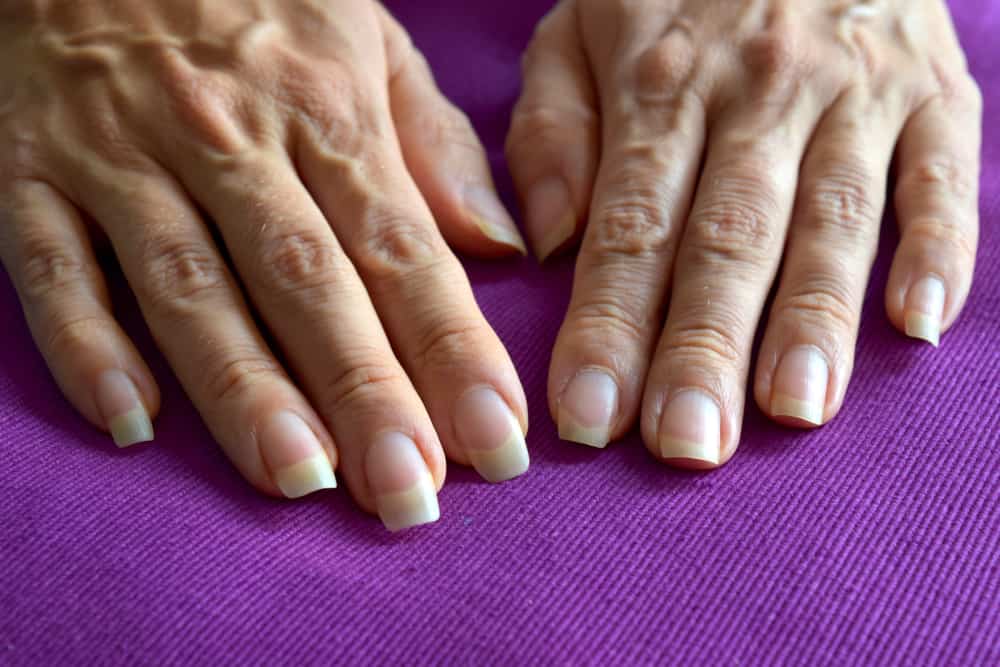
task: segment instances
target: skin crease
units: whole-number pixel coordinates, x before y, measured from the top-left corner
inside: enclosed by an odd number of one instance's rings
[[[608,434],[613,441],[638,422],[649,451],[663,462],[689,468],[711,468],[727,461],[737,449],[747,391],[767,415],[792,427],[814,426],[833,418],[841,407],[852,370],[861,307],[877,245],[890,161],[896,157],[895,206],[902,234],[885,295],[889,320],[900,330],[933,341],[956,320],[970,288],[978,234],[977,192],[981,117],[981,94],[968,72],[944,3],[937,0],[784,0],[562,0],[540,24],[524,58],[524,88],[513,114],[506,155],[524,207],[528,237],[540,257],[580,243],[572,299],[550,365],[548,396],[553,420],[572,425],[587,411],[570,398],[584,394],[568,389],[582,371],[607,373],[619,390]],[[661,443],[688,439],[690,413],[664,411],[670,401],[693,390],[722,415],[715,460],[691,457]],[[930,286],[909,290],[925,279],[944,287],[945,305],[938,313]],[[765,328],[753,378],[749,374],[757,326]],[[777,284],[774,306],[764,313],[766,294]],[[806,405],[800,398],[819,395],[819,405]]]
[[[523,252],[523,241],[495,194],[485,155],[467,119],[438,92],[427,66],[403,30],[379,4],[366,0],[276,1],[46,2],[0,3],[0,143],[0,255],[15,284],[36,342],[67,399],[95,425],[107,429],[132,401],[154,417],[161,401],[154,378],[115,318],[89,239],[92,231],[107,237],[159,346],[216,439],[240,472],[263,493],[293,497],[332,485],[332,465],[364,511],[377,512],[379,494],[398,499],[383,520],[394,528],[434,519],[437,491],[445,479],[445,455],[461,465],[474,463],[456,432],[454,406],[471,390],[495,392],[507,455],[477,458],[501,469],[479,470],[494,482],[524,472],[527,413],[523,391],[507,353],[479,311],[461,265],[448,247],[490,258]],[[270,349],[256,322],[267,327],[278,349]],[[388,461],[386,452],[406,452],[405,460]],[[414,512],[397,501],[413,497]],[[419,489],[390,488],[417,481]]]
[[[304,420],[364,511],[378,510],[365,468],[371,442],[415,443],[436,488],[444,482],[445,459],[470,464],[451,410],[469,390],[491,388],[526,433],[524,393],[506,353],[476,307],[467,280],[450,249],[498,258],[521,250],[520,236],[496,200],[483,152],[465,117],[441,97],[402,29],[372,0],[52,1],[0,2],[0,257],[15,284],[36,342],[67,399],[94,425],[107,428],[94,387],[104,370],[118,369],[133,381],[146,411],[155,416],[160,400],[154,377],[115,319],[89,240],[92,230],[108,238],[160,347],[222,448],[249,483],[276,496],[275,461],[284,460],[260,442],[269,417],[282,410]],[[620,387],[609,435],[618,439],[638,421],[653,456],[681,466],[706,467],[704,462],[663,457],[658,447],[665,401],[696,387],[721,407],[721,463],[730,458],[738,444],[753,335],[762,316],[766,330],[751,391],[769,414],[776,365],[790,346],[814,348],[830,365],[823,419],[839,410],[851,370],[860,306],[875,247],[890,157],[895,149],[899,172],[895,194],[902,239],[885,297],[891,322],[904,330],[912,284],[933,275],[946,285],[942,329],[954,323],[970,287],[977,233],[976,190],[981,102],[941,2],[563,0],[541,24],[525,59],[525,90],[512,118],[508,161],[523,200],[530,240],[545,253],[583,241],[570,310],[553,354],[548,395],[555,418],[567,383],[583,368],[605,369]],[[566,192],[543,216],[530,200],[547,179]],[[281,349],[270,351],[251,314],[257,314]],[[780,284],[774,308],[764,315],[763,300],[774,279]]]

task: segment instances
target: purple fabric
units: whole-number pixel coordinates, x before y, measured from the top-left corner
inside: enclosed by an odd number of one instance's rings
[[[533,469],[520,480],[496,488],[455,466],[441,495],[442,520],[434,526],[391,537],[376,520],[359,514],[343,490],[295,503],[261,498],[245,484],[218,451],[151,342],[119,278],[113,288],[122,318],[152,363],[165,395],[155,444],[122,451],[85,424],[62,398],[31,342],[8,281],[0,277],[0,312],[7,314],[0,350],[0,486],[0,664],[570,664],[999,664],[1000,655],[1000,220],[1000,77],[995,34],[1000,30],[1000,2],[955,0],[956,21],[986,98],[981,250],[973,292],[964,313],[938,351],[900,336],[886,321],[881,296],[897,232],[887,224],[865,311],[854,380],[839,418],[808,435],[772,425],[751,404],[739,455],[713,475],[687,474],[655,465],[634,435],[602,452],[558,442],[544,400],[547,360],[569,293],[572,259],[541,269],[531,261],[469,265],[480,303],[514,356],[531,404]],[[504,194],[511,194],[500,151],[519,81],[518,56],[547,3],[441,0],[390,4],[427,54],[445,91],[470,113],[490,149]]]

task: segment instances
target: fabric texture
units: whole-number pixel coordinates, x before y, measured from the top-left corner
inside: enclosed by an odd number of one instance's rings
[[[120,277],[112,279],[116,307],[155,371],[165,396],[155,443],[122,451],[84,422],[61,396],[31,340],[9,281],[0,277],[0,312],[5,314],[0,357],[0,665],[439,664],[1000,665],[1000,139],[992,129],[1000,119],[1000,2],[954,0],[955,20],[986,99],[981,251],[968,307],[938,350],[903,337],[888,323],[881,298],[898,232],[888,219],[864,311],[854,380],[839,418],[809,434],[773,425],[750,403],[740,451],[729,465],[711,474],[683,473],[655,464],[635,434],[601,452],[559,441],[546,407],[545,390],[548,358],[570,292],[573,258],[540,267],[530,259],[505,263],[467,262],[479,302],[512,354],[530,399],[532,468],[525,477],[498,487],[481,482],[474,472],[452,465],[441,498],[442,520],[433,526],[393,535],[355,508],[344,489],[292,503],[263,498],[244,483],[215,445],[150,340]],[[544,0],[389,2],[429,59],[444,90],[469,113],[489,148],[503,194],[514,204],[501,148],[520,81],[518,59],[537,21],[551,3]]]

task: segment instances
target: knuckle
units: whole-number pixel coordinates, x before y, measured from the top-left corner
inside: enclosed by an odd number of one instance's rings
[[[637,198],[607,206],[601,213],[598,222],[591,235],[589,241],[594,251],[602,255],[649,256],[660,256],[671,246],[675,235],[668,224],[660,207],[647,199]]]
[[[275,93],[276,101],[286,109],[288,113],[304,122],[312,129],[315,138],[335,153],[357,154],[366,138],[384,139],[383,114],[374,112],[371,105],[371,95],[367,94],[361,82],[345,66],[334,64],[322,68],[311,61],[295,57],[286,59],[285,74],[279,91]]]
[[[409,382],[399,366],[383,360],[366,360],[350,364],[348,369],[336,375],[326,382],[320,403],[325,415],[333,414],[359,402],[384,400],[378,395],[383,392],[396,392]]]
[[[435,227],[409,214],[386,210],[369,210],[365,216],[365,220],[358,232],[358,250],[355,260],[361,273],[376,279],[393,279],[437,264],[442,258],[444,253],[443,242]]]
[[[418,368],[454,366],[459,360],[477,360],[482,358],[482,326],[471,321],[450,321],[436,326],[417,341],[414,362]]]
[[[257,275],[262,281],[260,288],[280,296],[318,290],[341,281],[346,267],[336,246],[328,236],[306,231],[299,231],[271,237],[260,241],[257,248],[257,265],[261,268]]]
[[[787,25],[782,24],[749,38],[744,46],[744,59],[753,72],[765,80],[772,81],[789,81],[797,79],[805,67],[807,60],[806,42],[802,39],[797,30]]]
[[[220,78],[198,70],[174,49],[165,48],[156,52],[154,59],[159,75],[159,83],[173,112],[185,129],[191,132],[196,140],[215,150],[226,153],[236,153],[244,147],[244,143],[233,121],[235,103],[232,92]]]
[[[704,322],[690,323],[672,329],[665,339],[663,355],[678,364],[691,363],[704,366],[708,365],[718,368],[736,368],[742,366],[747,343],[739,339],[736,334],[739,329],[717,322]]]
[[[520,151],[531,151],[537,154],[540,146],[564,145],[577,140],[581,130],[590,137],[596,132],[597,116],[593,110],[584,108],[559,108],[536,104],[526,105],[519,103],[512,116],[511,127],[506,144],[506,151],[509,157]]]
[[[264,382],[268,382],[283,376],[283,372],[274,360],[251,352],[234,356],[227,350],[225,358],[207,358],[201,367],[211,369],[206,375],[206,390],[209,400],[219,403],[224,403],[244,397],[248,391]]]
[[[828,331],[832,329],[842,333],[852,331],[857,327],[859,315],[859,306],[855,301],[843,279],[835,276],[817,276],[811,277],[807,284],[794,286],[793,291],[782,299],[776,310],[777,319],[789,322],[797,322],[810,324],[820,331]]]
[[[668,212],[676,195],[669,183],[670,179],[653,180],[631,168],[625,168],[609,182],[608,189],[617,194],[595,211],[596,224],[589,230],[587,242],[598,254],[605,254],[660,258],[672,249],[679,233],[679,226],[671,224]],[[662,154],[654,148],[634,146],[629,149],[628,161],[660,174],[664,169]]]
[[[229,285],[227,272],[219,258],[202,243],[175,238],[150,240],[141,252],[141,265],[146,267],[138,288],[138,296],[155,309],[164,312],[183,312],[191,306],[225,290]]]
[[[970,197],[977,187],[973,170],[956,156],[942,153],[934,156],[923,158],[912,165],[904,174],[901,186],[913,192],[930,192],[946,193],[955,198],[964,200]]]
[[[982,91],[977,81],[967,69],[948,65],[933,59],[930,64],[938,94],[946,103],[950,101],[957,102],[962,109],[978,112],[982,111],[983,99]]]
[[[67,290],[74,290],[84,281],[91,277],[92,269],[77,255],[69,251],[61,244],[55,240],[30,235],[22,241],[21,251],[23,258],[20,274],[22,289],[29,300],[35,300],[48,297]]]
[[[49,325],[45,338],[46,344],[46,349],[62,355],[69,356],[76,354],[86,354],[96,340],[110,340],[112,325],[107,319],[94,315],[85,315],[80,317],[58,318]]]
[[[872,170],[866,167],[861,160],[837,161],[834,166],[826,169],[821,178],[816,179],[806,188],[805,197],[811,205],[807,213],[807,223],[823,228],[828,227],[839,233],[869,239],[877,235],[880,212],[873,201],[876,196],[869,185],[877,180]]]
[[[638,58],[636,75],[637,91],[640,100],[656,100],[669,99],[676,95],[679,89],[687,83],[696,67],[697,51],[686,31],[673,29],[649,48]]]
[[[938,218],[928,217],[910,221],[905,228],[903,242],[911,244],[924,253],[931,252],[938,254],[942,252],[954,254],[959,261],[967,266],[972,266],[975,261],[977,250],[977,244],[975,236],[959,225],[948,223]]]
[[[621,342],[639,344],[649,339],[653,334],[652,313],[631,300],[607,294],[594,296],[576,306],[573,311],[571,329],[576,337],[599,345],[612,340],[616,349],[626,349],[628,345],[623,346]]]
[[[745,198],[719,197],[716,201],[705,207],[691,222],[690,248],[702,259],[710,261],[718,260],[757,261],[764,250],[773,246],[777,235],[769,219],[768,213],[758,204]]]

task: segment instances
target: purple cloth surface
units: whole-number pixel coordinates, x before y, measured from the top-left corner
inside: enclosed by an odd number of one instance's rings
[[[532,261],[468,265],[479,301],[514,357],[530,400],[533,467],[525,477],[497,488],[469,471],[453,466],[441,496],[442,518],[437,525],[394,536],[356,509],[343,489],[294,503],[262,498],[247,486],[218,451],[156,350],[119,278],[113,286],[121,317],[151,363],[165,395],[154,444],[121,451],[82,421],[59,393],[31,341],[8,280],[0,277],[0,312],[6,313],[0,360],[0,664],[604,664],[667,662],[677,664],[1000,664],[1000,386],[1000,140],[992,129],[1000,120],[1000,2],[953,3],[961,36],[986,99],[981,251],[968,307],[939,350],[908,340],[889,326],[881,299],[897,231],[888,223],[866,303],[854,379],[840,417],[818,431],[804,434],[772,425],[750,404],[740,452],[726,468],[707,476],[673,471],[654,463],[634,435],[602,452],[558,442],[543,395],[549,354],[570,289],[572,259],[539,269]],[[512,3],[402,0],[390,4],[428,56],[445,91],[472,116],[493,156],[501,188],[511,201],[500,148],[519,84],[518,57],[547,2]]]

